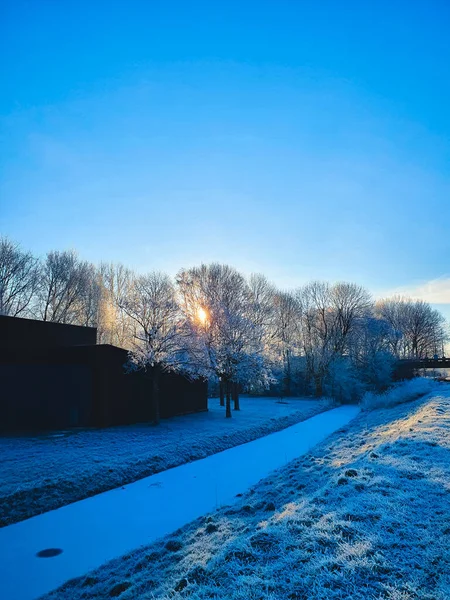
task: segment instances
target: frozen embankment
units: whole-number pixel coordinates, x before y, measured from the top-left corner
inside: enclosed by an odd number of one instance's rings
[[[236,494],[243,492],[273,471],[306,452],[329,435],[346,424],[360,412],[357,406],[344,406],[320,414],[281,431],[194,462],[182,465],[124,486],[0,529],[0,562],[3,566],[0,581],[0,598],[11,600],[33,600],[59,586],[69,579],[80,576],[142,545],[148,544],[222,505],[233,502]],[[63,551],[51,558],[39,558],[35,554],[50,547]]]

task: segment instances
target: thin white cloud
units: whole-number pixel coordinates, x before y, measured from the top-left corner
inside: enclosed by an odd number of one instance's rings
[[[400,287],[383,294],[378,294],[379,296],[388,297],[386,296],[398,295],[410,297],[414,299],[418,299],[423,300],[432,304],[450,304],[450,277],[444,277],[414,285]]]

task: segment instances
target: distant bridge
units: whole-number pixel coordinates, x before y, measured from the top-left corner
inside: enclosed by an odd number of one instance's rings
[[[435,369],[437,370],[446,368],[450,369],[450,358],[443,357],[441,358],[433,358],[411,359],[403,359],[399,360],[395,363],[393,376],[395,380],[408,379],[414,376],[415,371],[422,369]]]
[[[419,369],[430,368],[434,369],[445,368],[450,368],[450,358],[443,357],[441,358],[433,358],[411,359],[402,359],[397,361],[397,366],[402,368],[403,367],[411,369]]]

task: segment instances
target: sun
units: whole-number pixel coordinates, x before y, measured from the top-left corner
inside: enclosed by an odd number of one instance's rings
[[[206,311],[203,307],[199,307],[197,310],[197,317],[201,324],[203,325],[207,322],[208,318],[208,315]]]

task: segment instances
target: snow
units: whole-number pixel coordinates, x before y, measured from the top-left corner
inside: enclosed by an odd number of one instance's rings
[[[356,416],[359,411],[357,406],[343,406],[320,414],[281,431],[197,461],[164,471],[128,485],[0,529],[0,561],[4,573],[0,579],[0,597],[10,600],[32,600],[64,583],[68,579],[80,576],[110,560],[143,545],[148,544],[205,514],[235,500],[236,495],[243,492],[271,472],[306,452],[313,446]],[[61,548],[64,552],[51,559],[36,558],[36,553],[47,548]]]
[[[59,432],[38,436],[0,437],[0,526],[10,524],[137,480],[168,468],[180,465],[255,439],[299,422],[324,410],[331,405],[325,400],[318,401],[302,398],[290,398],[286,404],[281,404],[273,398],[252,398],[242,397],[240,412],[233,412],[233,419],[225,419],[225,410],[216,398],[209,400],[209,411],[163,420],[158,427],[145,424],[121,427]]]
[[[48,596],[46,600],[93,600],[118,596],[122,600],[179,600],[188,597],[194,600],[279,600],[283,599],[302,600],[449,600],[450,593],[450,390],[449,386],[424,398],[390,408],[361,413],[349,424],[315,447],[314,451],[294,460],[254,486],[231,506],[224,507],[187,525],[183,529],[112,561],[86,576],[74,580]]]
[[[394,406],[398,404],[404,403],[425,395],[435,390],[436,392],[442,388],[442,383],[423,377],[417,377],[410,380],[401,382],[390,387],[386,392],[379,394],[371,392],[367,392],[364,396],[361,403],[364,410],[370,410],[378,408]]]

